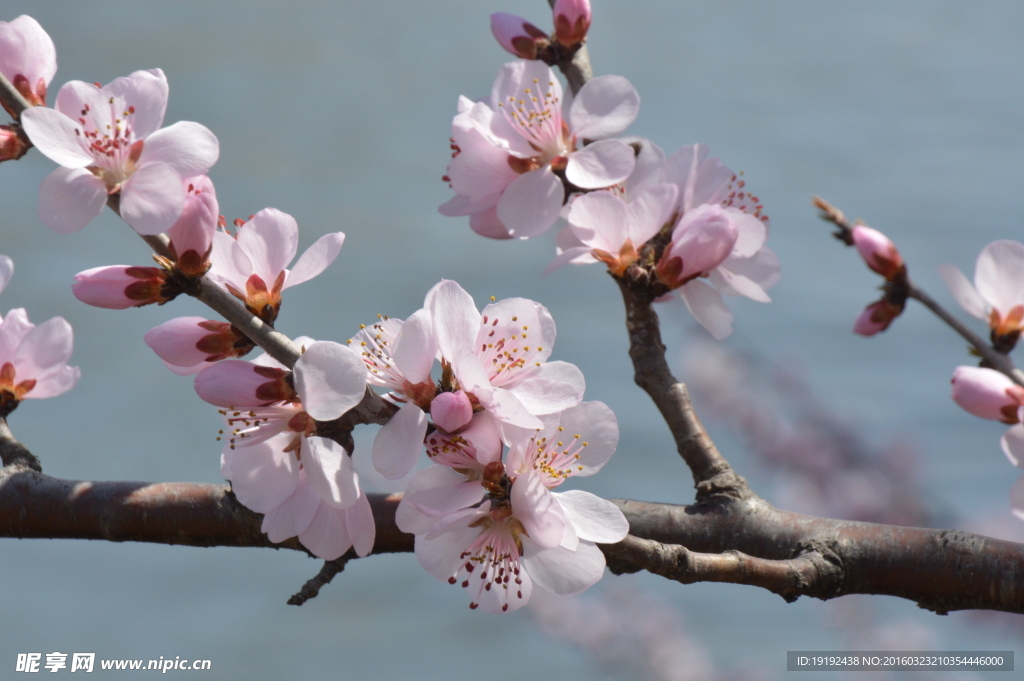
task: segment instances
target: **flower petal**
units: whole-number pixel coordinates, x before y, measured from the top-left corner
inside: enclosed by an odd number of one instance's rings
[[[237,447],[232,454],[230,467],[232,490],[243,505],[250,509],[259,513],[266,513],[278,507],[295,492],[299,477],[299,463],[291,452],[284,451],[291,441],[292,437],[291,433],[281,433],[272,438],[251,446]]]
[[[511,236],[518,238],[527,238],[539,235],[551,227],[559,217],[564,197],[564,189],[561,181],[547,165],[542,168],[526,172],[511,182],[502,194],[496,208],[498,218]]]
[[[618,140],[602,140],[593,143],[569,155],[565,172],[567,181],[581,188],[590,189],[607,187],[624,181],[635,168],[635,154],[633,148]]]
[[[681,287],[678,291],[687,308],[697,321],[717,340],[721,340],[732,334],[732,316],[731,312],[724,302],[720,293],[710,286],[699,280],[694,280]]]
[[[538,551],[526,550],[522,562],[528,572],[537,585],[558,595],[565,596],[577,594],[588,588],[601,579],[606,564],[603,553],[593,543],[581,540],[575,551],[559,547]],[[530,543],[528,539],[524,539],[524,547]]]
[[[420,407],[411,402],[404,405],[378,433],[374,441],[373,450],[373,464],[375,469],[391,481],[403,478],[412,470],[424,448],[423,444],[428,422],[426,415]]]
[[[354,504],[360,493],[357,477],[351,459],[340,444],[325,438],[313,436],[303,439],[301,452],[303,464],[310,485],[325,502],[336,508],[343,509]]]
[[[414,385],[428,381],[438,348],[430,312],[426,309],[421,309],[406,319],[394,343],[392,356],[397,368],[408,381]]]
[[[374,546],[375,540],[375,524],[372,509],[366,494],[361,494],[358,500],[346,510],[345,514],[347,530],[357,555],[363,557],[370,554]]]
[[[139,164],[144,165],[154,162],[161,162],[173,168],[182,177],[205,174],[219,159],[219,141],[209,129],[199,123],[188,121],[180,121],[172,125],[155,131],[145,139]]]
[[[1012,509],[1012,513],[1019,519],[1024,520],[1024,475],[1022,475],[1013,486],[1010,493],[1010,501]]]
[[[628,206],[629,220],[629,237],[637,249],[658,233],[669,220],[675,211],[678,200],[678,186],[671,184],[664,183],[654,185],[631,196]]]
[[[68,116],[56,110],[43,107],[33,107],[23,112],[21,119],[26,134],[39,151],[56,163],[67,168],[82,168],[94,164],[94,156],[89,153],[81,135],[80,126]]]
[[[39,189],[38,210],[41,221],[55,231],[66,234],[80,230],[103,211],[107,198],[107,191],[105,183],[84,168],[58,168],[43,179]]]
[[[567,521],[561,506],[536,473],[531,470],[520,476],[513,481],[510,497],[514,517],[519,520],[534,543],[543,548],[552,548],[560,545]]]
[[[308,346],[293,368],[295,388],[301,399],[305,411],[317,421],[329,421],[337,418],[360,403],[366,391],[366,368],[358,354],[349,347],[329,341],[317,341]]]
[[[298,483],[292,495],[274,509],[266,513],[263,520],[261,530],[266,533],[271,542],[278,543],[304,532],[308,527],[321,503],[320,497],[310,488],[307,482],[305,473],[300,470]]]
[[[5,288],[12,278],[14,270],[13,260],[9,257],[5,255],[0,255],[0,293]]]
[[[957,302],[968,314],[978,318],[987,320],[988,316],[986,303],[970,281],[954,264],[943,264],[938,267],[939,273]]]
[[[1001,446],[1009,461],[1015,466],[1019,468],[1024,468],[1024,425],[1018,424],[1009,428],[1001,439]]]
[[[606,544],[616,543],[625,538],[629,530],[628,522],[620,509],[612,502],[582,490],[572,490],[562,493],[552,493],[561,506],[566,518],[573,526],[579,539]]]
[[[619,430],[615,413],[600,400],[582,403],[561,413],[559,425],[568,436],[579,434],[587,444],[579,453],[580,457],[577,462],[583,469],[575,471],[574,475],[584,476],[591,475],[599,471],[615,452],[619,439]]]
[[[41,379],[63,367],[71,357],[73,345],[73,331],[71,325],[61,317],[54,317],[30,330],[21,341],[11,361],[16,371],[16,379],[20,381],[28,379]]]
[[[631,125],[638,115],[640,100],[638,93],[626,78],[615,75],[605,75],[590,79],[580,90],[571,105],[568,117],[572,131],[580,139],[596,140],[618,135]]]
[[[999,240],[987,245],[982,251],[977,260],[974,283],[978,292],[984,300],[1004,315],[1008,314],[1014,307],[1024,304],[1024,244],[1009,240]]]
[[[307,528],[298,535],[300,542],[315,555],[325,560],[335,560],[345,553],[352,545],[347,526],[345,515],[347,511],[335,508],[326,503],[320,503],[318,508]]]
[[[120,209],[121,217],[141,235],[150,235],[159,234],[170,228],[180,216],[184,207],[185,194],[180,174],[168,165],[161,163],[151,163],[139,167],[122,186],[121,192]]]
[[[629,210],[623,200],[609,191],[599,191],[578,196],[569,205],[568,221],[573,233],[584,244],[593,249],[599,249],[616,256],[629,236]],[[641,244],[634,243],[638,248]]]
[[[135,107],[132,126],[136,139],[147,138],[158,130],[162,124],[167,106],[169,87],[162,69],[136,71],[126,77],[117,78],[102,88],[104,92],[123,98],[126,104]]]
[[[425,307],[430,310],[434,325],[438,346],[441,353],[448,361],[454,361],[457,356],[473,347],[476,341],[481,322],[481,318],[471,296],[455,281],[443,280],[428,292],[425,302]]]
[[[322,273],[337,257],[344,242],[345,236],[341,231],[325,235],[319,239],[302,254],[295,266],[287,275],[283,288],[285,289],[305,282]]]
[[[275,279],[296,256],[298,240],[298,224],[292,216],[274,208],[266,208],[255,214],[250,221],[245,223],[237,232],[237,242],[250,260],[253,272],[262,278],[268,287],[272,286]]]

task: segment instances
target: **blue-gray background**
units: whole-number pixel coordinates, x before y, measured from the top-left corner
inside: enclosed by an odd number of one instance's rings
[[[737,333],[728,343],[782,361],[798,361],[825,404],[880,443],[902,434],[919,444],[928,493],[959,516],[1008,512],[1007,493],[1017,476],[997,449],[1002,426],[965,415],[948,400],[948,376],[965,358],[962,341],[913,305],[888,333],[868,341],[849,333],[855,316],[874,297],[877,281],[854,255],[836,245],[808,202],[816,192],[895,238],[918,281],[951,305],[934,266],[952,261],[971,274],[977,251],[996,238],[1021,238],[1024,172],[1024,6],[1017,2],[912,1],[892,2],[596,0],[590,46],[595,72],[629,77],[643,101],[633,132],[668,149],[700,141],[746,177],[773,220],[770,244],[782,258],[783,274],[770,306],[733,300]],[[435,210],[451,193],[441,178],[448,159],[447,138],[457,96],[485,97],[505,54],[488,33],[488,13],[505,9],[549,26],[543,0],[313,3],[39,2],[3,0],[0,20],[30,12],[58,45],[59,70],[50,97],[65,80],[107,81],[137,69],[163,67],[171,84],[167,121],[198,120],[219,135],[222,157],[211,173],[228,220],[272,205],[298,218],[302,249],[330,230],[348,234],[341,256],[323,276],[288,293],[278,327],[289,334],[343,340],[379,312],[404,317],[420,306],[424,292],[442,277],[457,279],[482,303],[489,295],[530,297],[548,305],[559,326],[555,357],[579,364],[588,378],[588,399],[603,399],[618,413],[623,434],[617,456],[585,488],[605,496],[677,502],[692,500],[689,478],[646,397],[632,385],[618,291],[596,265],[539,276],[553,252],[552,239],[491,243]],[[11,674],[17,652],[92,651],[102,658],[209,657],[215,678],[589,678],[614,673],[535,627],[526,612],[498,618],[468,610],[463,593],[432,580],[409,555],[374,557],[353,563],[319,598],[298,609],[284,603],[319,564],[293,552],[5,539],[0,544],[0,676]],[[53,165],[35,151],[20,162],[0,165],[0,251],[15,258],[16,274],[1,300],[3,309],[25,306],[36,323],[58,314],[73,323],[82,382],[64,397],[25,404],[10,418],[15,434],[39,455],[47,473],[64,478],[219,482],[216,412],[195,397],[189,380],[170,375],[140,340],[146,330],[176,314],[204,314],[192,301],[123,312],[90,309],[72,298],[68,284],[79,270],[106,264],[147,264],[148,250],[109,213],[71,237],[51,233],[35,217],[36,190]],[[827,606],[804,599],[793,605],[755,588],[709,585],[679,586],[641,577],[618,578],[673,608],[722,669],[742,665],[781,677],[787,649],[841,649],[843,633],[827,625]],[[1019,628],[972,625],[963,612],[940,618],[893,599],[877,599],[883,618],[927,625],[941,649],[1014,648]],[[674,359],[699,332],[682,318],[663,320]],[[746,455],[727,432],[711,429],[742,474],[751,472]],[[372,432],[359,437],[363,471]],[[365,474],[368,488],[387,489],[379,478]]]

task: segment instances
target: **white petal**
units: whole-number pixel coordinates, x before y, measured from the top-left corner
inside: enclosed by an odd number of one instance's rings
[[[466,476],[446,466],[432,465],[416,473],[410,480],[396,512],[396,524],[404,532],[420,535],[427,533],[440,517],[459,510],[470,507],[480,502],[486,492],[479,481],[467,481]]]
[[[761,286],[752,280],[731,270],[724,263],[710,273],[709,279],[720,292],[729,295],[742,295],[758,302],[769,303],[771,299]]]
[[[562,493],[552,494],[561,506],[567,520],[571,523],[580,539],[599,543],[610,544],[619,542],[628,534],[629,524],[620,509],[612,502],[582,490],[572,490]]]
[[[442,355],[450,361],[454,361],[457,356],[463,352],[470,350],[475,343],[481,322],[480,314],[471,297],[456,281],[443,280],[429,291],[424,306],[430,310],[434,325],[439,349]]]
[[[87,151],[78,123],[59,111],[40,106],[30,108],[23,112],[21,119],[26,134],[39,151],[56,163],[67,168],[82,168],[94,164],[94,156]]]
[[[431,371],[438,348],[431,316],[428,309],[420,309],[405,321],[393,345],[392,356],[398,369],[409,382],[418,384],[429,380]]]
[[[149,235],[160,234],[168,229],[177,221],[184,207],[185,195],[180,174],[168,165],[159,162],[140,166],[122,186],[121,192],[120,209],[122,218],[141,235]]]
[[[424,449],[423,440],[425,436],[428,422],[426,415],[420,407],[410,402],[403,406],[378,433],[375,439],[373,449],[373,464],[375,469],[391,481],[405,477],[413,468]]]
[[[308,346],[294,366],[295,386],[306,412],[318,421],[329,421],[337,418],[360,403],[366,391],[366,368],[360,356],[349,347],[329,341],[317,341]]]
[[[302,254],[295,266],[287,275],[283,288],[287,288],[300,284],[313,278],[323,272],[337,257],[344,242],[345,236],[341,231],[323,236],[319,239]]]
[[[619,134],[631,125],[638,115],[640,101],[638,93],[626,78],[614,75],[605,75],[591,79],[579,91],[571,105],[568,117],[572,131],[581,139],[601,139]]]
[[[678,290],[689,311],[700,324],[717,340],[721,340],[732,334],[732,315],[718,291],[701,281],[693,280],[682,287]]]
[[[40,399],[52,397],[62,394],[73,388],[77,383],[80,377],[80,368],[65,365],[60,367],[37,380],[36,386],[23,397]]]
[[[148,137],[159,129],[163,121],[168,99],[168,84],[165,76],[161,69],[135,71],[127,77],[120,77],[103,87],[104,91],[124,99],[126,104],[135,107],[132,123],[136,139]]]
[[[415,555],[421,566],[430,574],[440,581],[445,582],[456,573],[463,560],[461,555],[472,543],[480,533],[480,528],[465,527],[440,534],[429,539],[422,536],[417,536],[415,542]]]
[[[978,318],[987,320],[988,316],[986,303],[964,274],[955,266],[951,264],[944,264],[939,266],[939,273],[957,302],[967,313]]]
[[[1000,240],[989,244],[983,249],[977,260],[974,283],[980,296],[1004,315],[1010,312],[1015,306],[1024,304],[1024,244],[1008,240]]]
[[[14,270],[13,260],[9,257],[5,255],[0,255],[0,292],[2,292],[12,278]]]
[[[182,121],[156,131],[145,139],[139,163],[143,165],[153,162],[162,162],[173,168],[182,177],[204,174],[215,164],[219,156],[219,143],[215,135],[207,128],[199,123],[188,121]]]
[[[582,403],[563,412],[558,422],[567,438],[579,434],[582,441],[589,443],[583,449],[577,462],[584,469],[574,471],[574,475],[586,476],[597,472],[614,455],[619,439],[619,430],[614,412],[604,403],[596,401]]]
[[[539,235],[552,226],[558,218],[564,198],[564,189],[561,181],[551,170],[549,165],[542,168],[524,173],[511,182],[502,195],[497,204],[497,217],[506,228],[510,235],[517,238],[527,238]]]
[[[622,199],[607,191],[598,191],[577,197],[569,205],[568,221],[573,232],[578,239],[592,249],[601,249],[616,257],[629,235],[629,211],[626,204]]]
[[[542,274],[546,275],[558,269],[567,264],[591,264],[598,261],[591,255],[592,249],[588,246],[583,246],[564,250],[560,253],[550,262]]]
[[[1016,482],[1011,490],[1010,497],[1010,501],[1012,509],[1012,513],[1020,520],[1024,520],[1024,474]]]
[[[248,257],[252,265],[253,272],[261,277],[268,288],[272,287],[276,278],[294,258],[297,251],[298,237],[298,224],[292,216],[274,208],[266,208],[255,214],[251,220],[238,230],[237,241]]]
[[[779,258],[770,248],[762,247],[753,257],[739,258],[731,256],[722,263],[731,273],[741,275],[758,286],[762,291],[766,291],[779,281],[781,268]],[[741,295],[736,290],[735,295]]]
[[[306,480],[305,473],[300,470],[299,481],[293,494],[276,508],[266,513],[262,523],[261,530],[267,534],[270,541],[278,543],[304,532],[308,527],[321,503],[320,497],[310,488]]]
[[[1008,429],[1001,440],[1001,446],[1009,461],[1015,466],[1019,468],[1024,468],[1024,425],[1016,424]]]
[[[314,489],[324,502],[336,508],[343,509],[354,504],[360,493],[357,477],[350,457],[340,445],[332,440],[315,436],[302,439],[301,454],[303,458],[303,467],[306,472],[310,486]]]
[[[57,371],[70,359],[73,345],[73,333],[71,325],[61,317],[54,317],[29,331],[21,341],[16,352],[11,360],[16,371],[16,380],[39,379]]]
[[[346,518],[346,511],[335,508],[325,503],[321,503],[305,531],[298,535],[301,543],[315,555],[325,560],[334,560],[344,554],[352,545],[348,532]]]
[[[637,249],[658,233],[667,222],[675,211],[678,200],[678,189],[676,185],[663,183],[652,186],[631,196],[628,206],[629,220],[629,236]]]
[[[283,451],[291,441],[291,434],[283,433],[260,443],[249,446],[237,447],[232,454],[230,468],[232,489],[240,502],[248,508],[259,513],[266,513],[278,507],[295,492],[299,477],[299,464],[292,453]]]
[[[58,168],[43,179],[39,189],[38,210],[41,221],[56,232],[63,233],[71,233],[81,229],[102,212],[107,200],[107,191],[105,183],[84,168]]]
[[[603,553],[591,542],[581,541],[574,552],[561,547],[532,552],[528,550],[521,561],[536,584],[549,591],[562,596],[577,594],[588,588],[601,579],[606,564]],[[524,548],[530,541],[524,540]]]
[[[577,405],[582,399],[583,393],[573,385],[568,383],[541,378],[530,377],[518,383],[509,390],[531,415],[540,415],[556,413]]]
[[[560,545],[567,520],[561,506],[550,491],[544,485],[539,475],[531,470],[517,478],[513,481],[510,497],[514,516],[521,522],[531,540],[542,548],[550,548]]]
[[[565,178],[571,183],[579,187],[589,189],[607,187],[624,181],[632,171],[635,165],[635,154],[633,148],[618,140],[603,140],[593,143],[569,155]]]
[[[365,493],[360,495],[359,500],[345,511],[347,529],[354,548],[358,556],[364,557],[372,551],[375,540],[375,524],[371,507],[368,498]]]

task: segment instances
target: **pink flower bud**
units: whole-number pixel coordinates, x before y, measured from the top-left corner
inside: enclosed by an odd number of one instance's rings
[[[27,154],[28,147],[23,140],[14,126],[8,125],[0,126],[0,161],[16,160]]]
[[[201,175],[184,179],[183,184],[186,193],[184,207],[180,217],[168,231],[172,250],[175,255],[178,270],[187,276],[202,276],[210,267],[209,257],[219,218],[219,207],[213,185],[207,176]]]
[[[86,304],[109,309],[122,309],[154,303],[163,303],[173,298],[173,295],[165,295],[164,286],[166,279],[166,273],[163,269],[154,267],[118,266],[95,268],[81,272],[75,276],[75,283],[72,288],[75,297]]]
[[[955,370],[952,380],[952,398],[963,410],[982,418],[1001,421],[1008,424],[1019,423],[1018,409],[1024,402],[1024,387],[1018,386],[1005,375],[992,369],[967,366],[960,366]]]
[[[144,335],[144,341],[166,363],[179,367],[195,367],[203,363],[239,357],[250,351],[253,346],[227,322],[207,320],[201,317],[184,317],[171,320],[152,329]]]
[[[464,391],[459,390],[455,392],[444,392],[439,394],[431,400],[430,413],[434,424],[447,433],[453,433],[464,427],[471,421],[473,414],[472,404]]]
[[[48,86],[57,71],[56,52],[53,41],[35,19],[24,14],[9,22],[0,21],[0,70],[31,105],[44,105]]]
[[[549,37],[541,30],[524,19],[508,13],[498,12],[490,16],[492,33],[499,43],[505,50],[518,57],[532,60],[537,58],[538,51],[548,46],[550,42]]]
[[[557,41],[568,48],[584,41],[591,22],[591,8],[589,0],[556,0],[553,9],[555,32],[555,37]]]
[[[731,254],[739,235],[738,229],[725,210],[720,205],[704,204],[687,212],[673,231],[671,243],[665,250],[656,267],[659,279],[670,288],[676,288],[715,269]]]
[[[211,365],[197,374],[193,384],[199,397],[209,403],[221,407],[243,409],[267,405],[277,402],[297,399],[296,393],[286,380],[290,373],[283,369],[258,365],[252,362],[241,360],[225,360]]]
[[[862,257],[870,268],[890,281],[899,273],[905,272],[905,266],[902,257],[891,240],[877,230],[859,224],[852,231],[852,237],[857,248]]]
[[[854,333],[867,337],[877,334],[887,329],[893,320],[903,312],[903,306],[894,304],[886,300],[882,299],[866,307],[855,322]]]

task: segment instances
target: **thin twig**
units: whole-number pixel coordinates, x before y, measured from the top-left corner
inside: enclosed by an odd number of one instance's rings
[[[307,601],[318,596],[321,588],[329,584],[336,575],[344,570],[348,561],[358,557],[352,548],[347,553],[335,560],[325,561],[318,574],[305,583],[299,592],[290,597],[286,604],[300,606]]]

